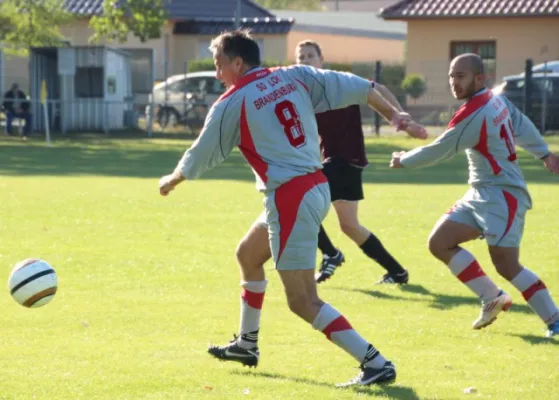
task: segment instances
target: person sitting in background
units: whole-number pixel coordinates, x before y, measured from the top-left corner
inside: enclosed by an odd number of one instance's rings
[[[7,120],[6,123],[6,128],[8,135],[12,135],[12,126],[14,118],[19,118],[25,121],[24,135],[26,136],[29,134],[31,127],[31,121],[30,104],[24,92],[20,90],[18,85],[14,83],[9,91],[4,94],[3,101],[4,99],[3,105]]]

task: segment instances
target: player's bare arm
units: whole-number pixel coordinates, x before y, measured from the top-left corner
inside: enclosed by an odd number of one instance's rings
[[[391,91],[385,86],[379,83],[375,82],[374,87],[375,85],[375,88],[387,101],[401,112],[405,112],[403,108],[397,99]]]
[[[367,99],[368,105],[378,112],[389,122],[396,127],[398,131],[402,130],[407,132],[411,137],[423,139],[427,139],[427,132],[425,128],[411,120],[411,116],[407,113],[402,111],[383,96],[381,92],[377,89],[375,84],[375,87],[371,87],[369,90]]]
[[[367,103],[371,107],[381,114],[387,121],[397,127],[398,130],[404,130],[407,126],[411,119],[409,114],[401,112],[391,104],[374,88],[370,88],[368,92]]]

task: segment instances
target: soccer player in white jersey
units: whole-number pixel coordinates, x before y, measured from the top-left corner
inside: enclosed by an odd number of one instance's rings
[[[159,179],[160,194],[166,196],[182,181],[196,178],[206,170],[220,164],[237,145],[255,172],[258,189],[263,192],[269,238],[269,248],[254,245],[255,251],[271,248],[274,261],[284,286],[290,309],[358,361],[361,369],[359,376],[347,384],[367,385],[393,381],[396,376],[394,365],[383,357],[376,348],[355,331],[345,317],[318,297],[314,275],[319,227],[330,206],[330,193],[326,178],[321,171],[321,160],[315,112],[357,104],[368,104],[399,128],[406,129],[410,115],[400,113],[372,88],[370,82],[351,74],[316,69],[305,66],[271,69],[261,68],[259,48],[256,42],[244,30],[223,33],[210,43],[218,78],[229,88],[211,108],[199,137],[179,162],[174,172]],[[236,361],[249,366],[256,366],[260,357],[257,344],[261,310],[267,283],[262,265],[255,265],[253,269],[240,262],[242,279],[240,336],[224,346],[211,346],[208,353],[221,360]]]
[[[539,159],[551,173],[559,174],[559,157],[550,151],[546,143],[532,122],[504,97],[494,95],[484,85],[485,76],[481,58],[473,53],[456,57],[450,64],[449,81],[454,97],[466,101],[452,118],[446,131],[431,144],[406,152],[393,153],[391,168],[416,168],[440,163],[465,150],[469,163],[469,190],[436,224],[429,238],[429,249],[434,256],[446,264],[457,278],[482,299],[481,315],[473,323],[473,329],[480,329],[490,325],[501,311],[506,311],[512,304],[511,297],[496,285],[484,272],[472,254],[459,245],[482,236],[486,239],[492,261],[498,272],[515,287],[547,326],[546,336],[551,337],[559,334],[559,311],[543,281],[533,272],[519,263],[519,248],[524,226],[525,214],[532,206],[525,180],[518,164],[515,148],[515,143]]]

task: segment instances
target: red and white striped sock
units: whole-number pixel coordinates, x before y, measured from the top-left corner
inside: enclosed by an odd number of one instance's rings
[[[261,311],[264,299],[265,290],[267,285],[267,280],[261,281],[252,281],[242,282],[241,303],[240,332],[238,343],[241,348],[251,349],[257,346],[258,336],[260,324]]]
[[[312,324],[313,328],[324,333],[327,338],[352,356],[360,363],[365,362],[365,366],[376,368],[382,368],[387,361],[379,352],[376,348],[375,348],[356,332],[346,318],[335,309],[328,304],[324,304],[319,311]]]
[[[539,278],[539,277],[527,268],[523,268],[521,271],[511,282],[522,294],[524,298],[532,309],[536,312],[546,325],[548,325],[558,320],[559,320],[559,309],[552,299],[546,285]]]
[[[471,290],[483,300],[486,301],[491,300],[497,297],[501,291],[490,278],[486,275],[473,255],[465,249],[461,249],[450,261],[448,265],[453,274]]]

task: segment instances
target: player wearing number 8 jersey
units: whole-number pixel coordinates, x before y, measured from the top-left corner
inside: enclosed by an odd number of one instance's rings
[[[429,239],[429,248],[433,255],[448,265],[453,274],[470,289],[481,298],[482,306],[480,315],[473,325],[473,329],[480,329],[492,323],[501,311],[506,311],[511,305],[511,297],[502,290],[485,274],[472,254],[458,245],[482,235],[487,241],[491,258],[498,272],[522,293],[523,297],[548,327],[547,333],[549,337],[559,334],[559,311],[544,283],[531,271],[519,264],[519,248],[524,226],[525,213],[533,205],[515,153],[515,143],[542,160],[545,166],[553,173],[559,173],[559,158],[551,152],[532,122],[504,97],[496,95],[484,87],[483,63],[480,57],[474,54],[465,54],[451,61],[449,79],[454,96],[467,101],[456,113],[450,122],[447,130],[431,144],[406,152],[394,153],[391,167],[396,168],[413,168],[431,165],[446,160],[465,149],[469,163],[469,190],[436,225]]]
[[[360,362],[361,374],[351,383],[364,385],[393,381],[396,375],[393,364],[385,359],[375,347],[358,334],[341,314],[318,297],[314,277],[318,231],[330,205],[330,195],[327,181],[322,172],[317,127],[314,113],[353,104],[368,104],[376,109],[388,120],[403,128],[409,123],[409,116],[401,114],[373,89],[368,81],[351,74],[316,69],[304,66],[273,69],[260,68],[260,57],[258,45],[245,31],[235,31],[219,35],[211,44],[217,76],[229,89],[211,108],[200,136],[179,162],[174,172],[160,179],[160,194],[167,195],[179,182],[196,178],[206,170],[222,162],[237,145],[255,173],[258,189],[264,193],[266,222],[268,227],[269,245],[263,245],[259,235],[252,236],[250,230],[246,237],[253,241],[251,256],[256,257],[271,250],[275,264],[284,286],[289,306],[291,310]],[[239,259],[241,270],[241,310],[240,335],[227,345],[209,347],[209,353],[220,360],[236,361],[249,366],[256,366],[259,360],[258,339],[261,309],[267,284],[262,261],[250,263]]]

